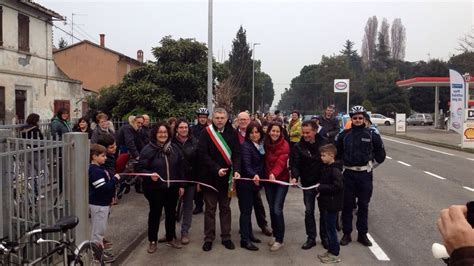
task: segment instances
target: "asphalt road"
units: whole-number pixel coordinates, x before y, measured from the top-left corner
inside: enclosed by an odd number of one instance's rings
[[[442,241],[436,226],[436,221],[440,210],[452,204],[461,204],[474,199],[474,154],[450,150],[390,137],[383,137],[387,152],[387,160],[374,171],[374,192],[369,210],[369,232],[376,245],[370,249],[355,242],[341,248],[342,265],[444,265],[443,261],[432,258],[431,243]],[[145,238],[122,264],[127,265],[205,265],[299,265],[320,264],[316,254],[325,252],[320,244],[311,250],[305,251],[300,248],[306,238],[304,227],[304,208],[301,191],[291,187],[285,205],[286,234],[283,249],[277,252],[270,252],[266,243],[270,239],[260,234],[254,220],[254,229],[257,237],[263,240],[263,244],[256,244],[261,248],[256,253],[239,248],[238,223],[239,212],[236,199],[232,201],[232,238],[237,247],[234,251],[226,250],[220,243],[219,236],[214,243],[214,249],[210,252],[201,251],[203,235],[203,214],[194,217],[191,233],[191,243],[180,250],[173,249],[160,244],[157,252],[151,255],[146,252],[148,242]],[[356,232],[353,232],[353,239],[356,239]],[[177,232],[179,237],[179,225],[177,225]],[[160,236],[164,227],[160,227]],[[264,191],[262,195],[265,201]]]

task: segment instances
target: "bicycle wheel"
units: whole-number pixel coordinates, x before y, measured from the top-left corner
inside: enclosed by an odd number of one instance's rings
[[[105,265],[102,258],[102,250],[98,245],[90,241],[82,245],[77,254],[73,265],[89,266],[90,265]]]

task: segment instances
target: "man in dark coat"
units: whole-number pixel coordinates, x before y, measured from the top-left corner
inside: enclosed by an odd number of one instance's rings
[[[292,177],[292,182],[296,183],[299,178],[302,186],[307,187],[314,185],[320,182],[320,175],[323,164],[320,157],[319,149],[326,141],[317,132],[317,124],[313,121],[304,121],[302,124],[302,136],[301,141],[295,144],[291,152],[290,161]],[[316,197],[318,193],[316,189],[310,189],[308,190],[303,190],[303,194],[305,209],[305,225],[307,237],[306,242],[302,245],[302,249],[309,249],[316,246],[316,238],[317,234],[316,229],[315,212],[314,214]],[[327,247],[328,243],[324,213],[320,213],[320,235],[321,241],[324,247]]]
[[[212,117],[212,125],[203,130],[199,140],[198,149],[198,153],[203,165],[202,178],[204,182],[216,188],[218,192],[212,190],[207,188],[203,188],[204,196],[204,200],[206,204],[204,226],[205,242],[202,248],[205,251],[210,251],[215,237],[215,224],[216,220],[215,215],[217,205],[219,205],[222,243],[227,249],[235,249],[230,233],[231,229],[231,220],[230,199],[228,193],[229,189],[232,184],[232,177],[239,178],[241,161],[240,154],[240,145],[237,134],[228,121],[228,115],[225,109],[221,108],[216,108]]]
[[[143,145],[139,131],[143,123],[143,116],[137,116],[132,122],[136,125],[126,124],[120,128],[117,134],[117,145],[121,153],[128,152],[130,156],[130,160],[131,159],[139,160],[139,155],[144,145]]]
[[[328,106],[325,110],[324,114],[320,117],[320,121],[319,123],[322,127],[324,131],[324,137],[326,137],[327,138],[329,143],[334,143],[335,139],[335,137],[339,132],[339,124],[338,119],[334,117],[334,109],[332,106]]]

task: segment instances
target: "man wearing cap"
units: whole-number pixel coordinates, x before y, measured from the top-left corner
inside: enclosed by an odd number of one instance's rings
[[[365,126],[364,120],[367,113],[363,106],[353,106],[349,114],[351,118],[352,124],[350,129],[346,129],[336,136],[337,159],[343,161],[344,173],[344,202],[342,214],[343,230],[344,234],[340,242],[341,245],[348,245],[352,240],[351,235],[352,229],[353,205],[357,197],[357,221],[356,225],[358,234],[358,241],[367,247],[373,245],[367,236],[368,230],[368,207],[372,193],[373,187],[372,181],[373,177],[372,169],[374,168],[374,164],[381,164],[385,159],[386,154],[382,140],[379,134]]]

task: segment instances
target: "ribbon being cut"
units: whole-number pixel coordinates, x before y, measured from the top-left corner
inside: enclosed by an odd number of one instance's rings
[[[218,190],[212,186],[201,182],[189,180],[164,180],[162,177],[155,173],[117,173],[117,175],[122,176],[150,176],[157,175],[160,181],[164,182],[177,183],[192,183],[201,185],[209,188],[217,192],[218,192]],[[294,185],[288,182],[281,181],[277,180],[261,179],[259,179],[259,182],[263,182],[274,183],[281,185],[290,186],[295,186],[300,189],[304,190],[308,190],[318,188],[320,184],[319,183],[308,187],[304,187],[299,184]],[[235,178],[232,180],[241,181],[251,181],[253,182],[255,180],[248,178]]]

